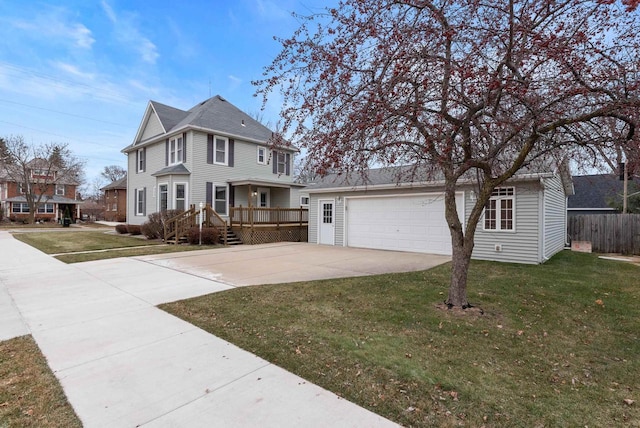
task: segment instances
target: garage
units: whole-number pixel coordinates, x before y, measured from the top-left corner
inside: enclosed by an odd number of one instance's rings
[[[346,245],[352,247],[428,253],[450,255],[452,251],[450,233],[444,216],[444,195],[440,193],[397,195],[370,197],[353,197],[345,198],[346,232],[345,230]],[[456,202],[460,212],[463,206],[463,193],[456,194]]]

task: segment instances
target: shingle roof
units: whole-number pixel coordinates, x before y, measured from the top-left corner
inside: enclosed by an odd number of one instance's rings
[[[396,166],[394,167],[385,167],[368,169],[365,174],[355,172],[348,174],[339,174],[333,173],[317,179],[311,183],[307,183],[307,187],[305,190],[312,191],[316,189],[343,188],[352,188],[364,186],[389,185],[408,185],[425,186],[431,183],[435,185],[440,184],[444,181],[444,176],[439,172],[428,173],[425,169],[415,168],[411,166]],[[548,171],[536,171],[533,169],[522,169],[520,174],[513,177],[513,180],[524,179],[549,175]],[[473,177],[469,175],[462,176],[462,181],[473,181]]]
[[[568,201],[568,209],[593,209],[612,208],[608,203],[614,201],[621,204],[621,196],[623,192],[623,181],[619,180],[619,176],[610,174],[598,174],[596,175],[574,176],[573,180],[575,191],[574,195],[569,196]],[[640,180],[634,180],[635,185],[640,187]]]
[[[233,136],[238,136],[265,143],[274,135],[271,130],[235,106],[219,95],[217,95],[196,105],[187,111],[179,109],[154,101],[150,102],[167,134],[162,135],[170,134],[176,131],[190,127],[199,128]],[[123,153],[134,149],[135,142],[123,149]],[[158,136],[151,138],[155,141]],[[291,149],[298,150],[292,145]]]
[[[127,178],[126,176],[109,184],[101,188],[100,190],[105,191],[103,190],[120,189],[126,189],[127,185]]]
[[[164,128],[167,132],[176,127],[176,125],[188,115],[188,112],[154,101],[150,101],[150,102],[158,116]]]
[[[158,176],[174,174],[188,174],[192,173],[183,165],[185,164],[175,164],[177,165],[172,165],[164,168],[150,175],[154,176]]]

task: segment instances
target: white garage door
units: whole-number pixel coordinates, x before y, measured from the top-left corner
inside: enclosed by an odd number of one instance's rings
[[[347,246],[355,247],[429,253],[450,255],[452,251],[450,233],[444,216],[444,194],[430,194],[426,195],[356,198],[347,198],[346,222],[347,230],[346,234]],[[460,213],[462,209],[462,194],[457,194],[456,201]]]

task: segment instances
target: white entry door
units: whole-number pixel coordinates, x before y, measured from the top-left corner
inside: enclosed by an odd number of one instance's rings
[[[319,200],[319,216],[318,220],[319,224],[318,231],[318,243],[323,244],[334,245],[335,241],[335,211],[334,200]]]

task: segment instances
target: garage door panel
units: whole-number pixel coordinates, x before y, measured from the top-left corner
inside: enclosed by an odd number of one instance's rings
[[[347,245],[357,247],[431,253],[451,255],[451,243],[449,230],[444,215],[444,199],[442,195],[413,195],[411,196],[398,196],[363,198],[350,198],[347,202]],[[458,207],[462,207],[462,199],[460,194],[457,198]]]

